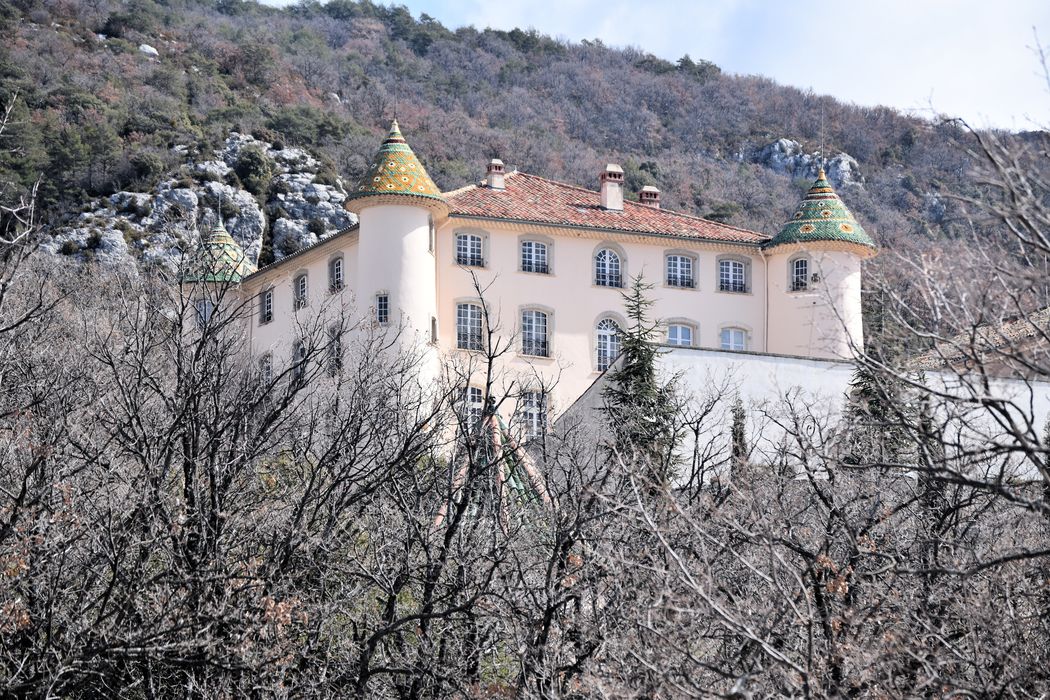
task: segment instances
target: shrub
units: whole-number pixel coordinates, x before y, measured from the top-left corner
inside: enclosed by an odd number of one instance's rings
[[[152,184],[165,172],[165,163],[157,154],[150,152],[139,152],[131,156],[129,162],[133,177],[143,183]]]
[[[246,190],[258,196],[264,195],[268,190],[273,174],[274,164],[261,148],[253,146],[243,149],[234,168],[235,173],[243,184]]]
[[[72,240],[68,239],[63,242],[59,248],[59,253],[69,256],[70,255],[74,255],[78,253],[80,249],[78,245]]]
[[[307,227],[310,232],[319,238],[322,237],[326,234],[327,228],[325,221],[321,219],[314,218],[309,220]]]

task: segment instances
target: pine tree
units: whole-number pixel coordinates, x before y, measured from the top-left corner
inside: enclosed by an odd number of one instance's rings
[[[604,390],[605,412],[613,438],[613,448],[627,459],[648,466],[656,483],[666,485],[673,477],[677,431],[675,425],[675,380],[661,382],[657,376],[655,362],[659,349],[654,345],[659,323],[650,319],[649,312],[653,302],[646,294],[654,287],[639,276],[634,278],[630,290],[622,295],[629,323],[621,338],[621,359]]]
[[[850,430],[845,461],[850,464],[896,465],[911,463],[914,458],[914,447],[909,439],[908,428],[915,425],[914,410],[909,406],[904,388],[899,381],[888,372],[879,372],[868,363],[858,362],[851,384],[851,391],[846,413],[846,423]]]
[[[731,465],[732,475],[734,479],[740,476],[748,462],[748,452],[746,432],[746,415],[742,399],[737,395],[731,410]]]

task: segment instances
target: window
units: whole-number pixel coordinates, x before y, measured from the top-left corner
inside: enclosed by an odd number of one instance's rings
[[[338,326],[333,326],[329,331],[329,342],[327,348],[327,369],[329,376],[336,376],[341,372],[343,359],[342,335],[341,330]]]
[[[342,257],[338,257],[331,260],[329,264],[329,287],[332,292],[341,291],[344,287],[344,263]]]
[[[456,237],[456,260],[457,264],[465,266],[482,267],[484,264],[482,253],[482,240],[480,236],[471,234],[458,234]]]
[[[547,244],[540,242],[527,240],[521,242],[521,271],[526,272],[549,274],[547,248]]]
[[[667,341],[669,345],[686,346],[693,346],[693,329],[690,325],[673,323],[668,326],[668,332]]]
[[[196,318],[197,329],[204,329],[214,315],[215,307],[215,303],[207,299],[200,299],[195,302]]]
[[[482,351],[482,308],[478,305],[469,303],[457,304],[457,347],[461,349]]]
[[[731,350],[742,351],[746,349],[746,331],[739,328],[725,328],[721,330],[720,339],[720,345],[722,350]]]
[[[305,273],[295,278],[293,287],[295,297],[294,304],[296,310],[301,309],[306,307],[308,303],[308,279]]]
[[[549,353],[548,340],[548,315],[542,311],[534,310],[524,310],[522,314],[522,323],[521,330],[523,354],[536,356],[547,357]]]
[[[612,319],[603,319],[597,325],[597,369],[604,372],[612,363],[620,353],[621,330],[618,324]]]
[[[430,331],[430,342],[436,345],[438,342],[438,325],[437,318],[432,316],[431,318]]]
[[[671,254],[666,256],[666,261],[667,285],[674,287],[693,288],[695,284],[693,273],[693,259],[689,256],[677,254]]]
[[[376,321],[381,324],[387,324],[389,321],[390,312],[389,303],[389,295],[385,294],[377,294],[375,306]]]
[[[272,354],[268,353],[259,358],[259,373],[260,379],[263,384],[268,385],[273,382],[273,365]]]
[[[435,250],[436,244],[436,230],[433,216],[432,215],[428,217],[428,249],[432,254]]]
[[[719,290],[726,292],[748,292],[746,273],[746,266],[744,262],[738,260],[728,259],[719,260]]]
[[[307,348],[303,341],[296,341],[293,347],[293,377],[297,380],[304,380],[306,373]]]
[[[520,396],[516,413],[517,421],[522,428],[525,439],[534,439],[540,437],[546,432],[547,424],[547,400],[546,393],[542,391],[526,391]]]
[[[274,291],[271,287],[260,294],[259,307],[259,320],[260,324],[265,324],[270,323],[273,319],[273,299]]]
[[[477,428],[482,416],[483,410],[483,393],[481,389],[477,387],[469,386],[463,389],[459,411],[461,419],[466,423],[468,430],[474,431]]]
[[[797,258],[792,261],[790,269],[790,291],[801,291],[808,289],[809,277],[809,262],[808,258]]]
[[[595,257],[595,284],[599,286],[618,287],[622,287],[621,266],[621,262],[619,257],[614,251],[607,249],[601,249]]]

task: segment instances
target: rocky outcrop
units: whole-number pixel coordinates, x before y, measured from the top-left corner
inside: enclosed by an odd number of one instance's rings
[[[752,152],[749,159],[754,162],[794,178],[812,179],[816,178],[820,165],[820,153],[806,153],[800,143],[786,138],[782,138]],[[827,177],[834,187],[840,189],[856,186],[863,186],[864,179],[860,172],[859,163],[847,153],[839,153],[826,161],[824,165]]]
[[[322,163],[303,149],[285,148],[234,131],[212,158],[194,159],[189,148],[177,145],[172,152],[185,159],[180,176],[165,179],[149,192],[120,192],[91,202],[77,218],[52,232],[51,238],[44,245],[44,250],[110,265],[130,264],[134,260],[175,269],[198,244],[201,231],[208,231],[220,216],[228,231],[253,261],[258,261],[268,239],[277,260],[353,224],[357,219],[342,207],[347,194],[341,180],[323,172]],[[251,193],[240,179],[238,172],[250,176],[258,194]],[[245,154],[251,151],[253,171],[245,172]]]

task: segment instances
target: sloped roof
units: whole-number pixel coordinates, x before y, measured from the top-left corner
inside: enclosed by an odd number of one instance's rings
[[[231,236],[220,222],[213,228],[208,236],[202,240],[200,245],[193,255],[183,277],[183,282],[236,283],[256,271],[256,267],[247,257],[243,249]]]
[[[623,212],[602,209],[598,192],[520,172],[506,174],[504,190],[494,189],[482,184],[471,185],[444,194],[452,215],[509,220],[559,226],[583,227],[702,240],[757,245],[769,240],[768,235],[726,225],[694,216],[625,201]]]
[[[835,192],[826,178],[825,171],[821,169],[816,180],[808,191],[791,219],[785,223],[776,236],[768,243],[767,247],[793,243],[807,243],[821,241],[839,241],[857,244],[874,249],[875,245],[849,210]]]
[[[980,325],[939,342],[930,350],[914,358],[910,363],[911,368],[918,370],[933,370],[966,363],[975,359],[991,360],[997,358],[1002,359],[1013,354],[1026,355],[1039,346],[1045,353],[1049,348],[1037,344],[1050,333],[1050,308],[1043,308],[1032,313],[998,323]]]
[[[348,196],[348,200],[377,195],[406,195],[442,200],[440,191],[431,179],[403,136],[395,119],[392,123],[389,133],[377,152],[369,168],[355,189]]]

